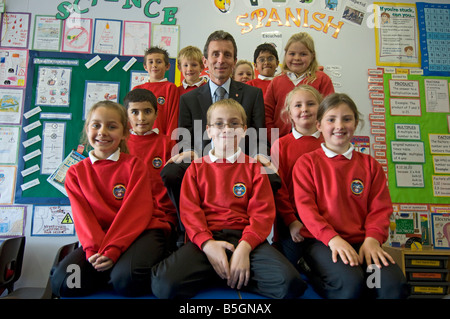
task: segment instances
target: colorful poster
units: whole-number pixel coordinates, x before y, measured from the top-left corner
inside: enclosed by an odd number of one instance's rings
[[[445,76],[450,76],[450,57],[449,53],[450,49],[450,4],[437,4],[431,3],[419,2],[415,4],[417,7],[418,21],[420,33],[420,41],[422,64],[424,75]]]
[[[0,123],[5,124],[21,124],[22,114],[23,110],[24,90],[22,89],[18,89],[0,88]]]
[[[0,86],[15,87],[25,87],[27,74],[28,56],[28,51],[24,49],[0,49]]]
[[[388,184],[393,202],[416,203],[448,203],[450,196],[450,137],[447,116],[449,112],[449,78],[417,75],[404,75],[383,73],[384,88],[382,100],[372,100],[379,101],[373,111],[383,110],[385,115],[384,140],[386,147],[386,172],[388,172]]]
[[[28,48],[29,33],[31,14],[29,13],[11,13],[7,12],[7,13],[2,14],[1,35],[0,43],[0,47],[21,48]]]
[[[64,21],[64,26],[62,50],[64,52],[89,53],[91,52],[92,23],[92,19],[84,18],[74,18],[70,17]]]
[[[33,50],[52,51],[59,51],[61,43],[62,21],[57,19],[53,16],[44,16],[36,15],[35,18],[34,34],[33,41]]]
[[[39,69],[36,97],[36,105],[60,106],[69,107],[70,88],[72,68],[66,67],[60,67],[40,66]]]
[[[399,66],[420,67],[420,60],[419,37],[416,15],[416,8],[414,4],[392,3],[379,3],[374,3],[375,7],[375,23],[376,55],[377,65],[382,66]]]
[[[119,55],[120,53],[121,40],[122,30],[122,21],[116,20],[95,19],[94,36],[93,54],[106,54]]]

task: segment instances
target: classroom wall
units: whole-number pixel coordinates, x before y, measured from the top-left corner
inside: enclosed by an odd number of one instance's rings
[[[375,34],[372,25],[373,13],[369,10],[373,1],[362,1],[368,8],[361,25],[355,25],[341,19],[343,7],[336,11],[324,10],[324,1],[315,0],[312,4],[304,4],[297,0],[278,1],[260,0],[257,8],[250,6],[250,1],[231,1],[232,5],[229,12],[221,13],[212,0],[144,0],[140,1],[122,0],[67,0],[6,0],[6,12],[29,12],[33,13],[30,30],[33,30],[34,15],[51,15],[62,14],[73,4],[78,4],[84,18],[103,18],[124,20],[147,21],[157,24],[164,22],[173,23],[175,19],[180,28],[179,49],[189,45],[198,46],[202,51],[207,36],[214,30],[223,29],[234,35],[238,46],[238,58],[253,61],[253,50],[259,43],[267,41],[262,39],[262,34],[276,30],[283,38],[276,43],[281,44],[280,52],[291,34],[303,31],[309,32],[314,38],[319,62],[329,74],[335,84],[336,91],[348,93],[355,101],[364,115],[364,119],[368,124],[368,115],[372,110],[367,87],[368,69],[376,67],[375,48]],[[77,240],[76,236],[60,237],[30,237],[30,233],[32,208],[30,204],[27,214],[25,233],[28,236],[22,275],[16,286],[44,286],[56,251],[60,245]],[[301,17],[317,28],[297,26],[290,20],[290,26],[286,26],[285,7],[291,7],[294,13],[296,8],[302,8]],[[255,10],[266,7],[268,13],[259,26]],[[370,126],[366,124],[356,135],[370,136]],[[324,25],[319,22],[329,21],[331,16],[333,25],[324,31]],[[283,25],[281,27],[278,21],[273,22],[268,26],[270,18],[277,20],[278,16]],[[322,17],[319,21],[313,19],[313,13],[317,13]],[[435,3],[449,3],[445,0],[428,1]],[[411,0],[405,0],[401,3],[416,3]],[[340,33],[335,33],[340,21]],[[132,5],[142,3],[140,8]],[[132,8],[123,9],[127,5]],[[305,16],[306,9],[309,13]]]

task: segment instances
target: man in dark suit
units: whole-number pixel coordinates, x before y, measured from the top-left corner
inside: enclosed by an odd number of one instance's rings
[[[242,105],[246,112],[248,120],[247,125],[248,129],[245,141],[241,148],[248,155],[256,158],[264,165],[268,165],[269,145],[265,138],[266,134],[260,134],[260,129],[265,128],[265,114],[262,90],[231,79],[232,72],[237,60],[237,48],[233,35],[221,30],[212,33],[208,38],[204,48],[203,63],[208,68],[210,79],[207,84],[182,95],[180,101],[178,132],[180,153],[172,157],[163,169],[161,174],[169,195],[179,213],[179,192],[185,171],[193,159],[207,155],[211,148],[210,141],[205,133],[206,129],[206,114],[210,105],[223,98],[229,98],[234,99]],[[276,174],[269,174],[274,189],[279,188],[276,181],[272,182],[274,178],[279,181]]]

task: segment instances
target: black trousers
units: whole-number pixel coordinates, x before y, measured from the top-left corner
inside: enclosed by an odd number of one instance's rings
[[[354,266],[345,265],[339,257],[337,262],[333,263],[331,249],[316,239],[305,239],[305,241],[299,244],[291,242],[293,246],[284,241],[284,251],[288,253],[292,262],[300,256],[302,256],[311,270],[307,274],[311,284],[316,291],[323,297],[329,299],[348,299],[367,298],[390,299],[402,299],[408,297],[408,289],[405,276],[397,264],[392,264],[374,270],[368,269],[366,264]],[[361,244],[351,245],[358,252]],[[301,248],[301,253],[295,253],[296,248]]]
[[[119,294],[125,296],[135,296],[151,294],[151,270],[153,266],[162,260],[167,256],[167,240],[166,236],[162,230],[146,230],[141,234],[119,258],[110,270],[102,272],[97,271],[86,259],[86,255],[81,246],[64,258],[55,269],[52,270],[51,279],[52,289],[54,294],[61,297],[70,297],[85,296],[108,288],[112,288]],[[73,281],[70,277],[79,275],[80,287],[73,287]],[[73,270],[73,265],[78,266],[79,272]]]
[[[225,286],[226,282],[217,275],[204,252],[191,242],[188,242],[155,267],[152,278],[152,291],[160,299],[188,298],[193,297],[201,290],[215,286]],[[302,295],[306,288],[306,283],[302,280],[298,271],[286,260],[284,256],[266,241],[253,250],[250,255],[251,278],[248,285],[241,290],[260,294],[270,298],[296,298]],[[242,231],[236,230],[223,230],[213,233],[214,239],[227,241],[236,246],[242,235]]]

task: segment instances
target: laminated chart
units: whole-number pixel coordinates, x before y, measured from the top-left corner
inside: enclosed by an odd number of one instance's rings
[[[433,4],[422,2],[416,3],[420,37],[420,43],[422,54],[422,67],[425,75],[450,76],[450,4]]]

